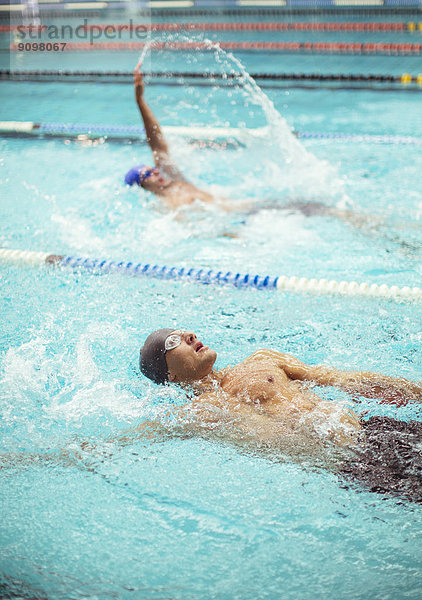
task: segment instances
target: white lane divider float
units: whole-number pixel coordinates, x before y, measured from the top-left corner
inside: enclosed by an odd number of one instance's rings
[[[8,264],[20,264],[33,266],[50,265],[73,269],[90,271],[96,273],[119,273],[133,277],[147,277],[172,280],[182,280],[212,285],[227,285],[239,288],[254,288],[258,290],[268,290],[320,295],[332,295],[376,298],[401,302],[422,302],[422,287],[400,287],[395,285],[359,283],[355,281],[340,281],[314,278],[278,276],[274,277],[218,271],[180,267],[171,267],[131,262],[60,255],[50,253],[7,249],[0,249],[0,262]]]
[[[81,136],[86,136],[91,138],[102,137],[112,140],[137,140],[145,142],[145,131],[143,127],[138,125],[113,125],[85,123],[35,122],[0,121],[0,135],[31,136],[77,138]],[[225,142],[230,144],[247,145],[257,139],[267,139],[271,132],[267,126],[257,128],[247,129],[224,127],[209,127],[163,126],[164,132],[168,136],[183,137],[189,140],[205,143],[216,142]],[[422,146],[422,138],[414,136],[391,135],[351,134],[336,132],[314,132],[298,131],[293,133],[300,139],[309,140],[327,140],[333,142],[342,142]]]

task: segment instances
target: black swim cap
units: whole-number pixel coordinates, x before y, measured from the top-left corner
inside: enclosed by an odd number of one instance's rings
[[[139,363],[141,372],[147,377],[158,384],[163,384],[168,381],[168,369],[165,354],[165,341],[168,336],[176,330],[174,329],[164,328],[155,331],[149,335],[140,351],[140,359]]]

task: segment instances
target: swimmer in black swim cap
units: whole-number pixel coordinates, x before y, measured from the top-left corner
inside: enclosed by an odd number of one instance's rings
[[[286,455],[323,458],[324,448],[337,447],[336,452],[342,448],[339,472],[344,477],[358,481],[375,491],[392,492],[422,503],[422,483],[417,474],[422,466],[419,447],[422,442],[422,424],[404,423],[387,418],[366,419],[353,412],[347,405],[323,399],[309,389],[309,384],[339,388],[352,395],[376,399],[401,406],[410,401],[422,402],[422,384],[395,377],[368,372],[344,371],[324,365],[307,365],[291,355],[268,349],[257,350],[240,363],[219,371],[213,369],[217,355],[215,351],[202,344],[193,332],[167,328],[154,331],[146,340],[140,354],[140,367],[143,374],[159,384],[170,382],[189,385],[194,397],[190,396],[191,403],[178,408],[182,422],[193,431],[199,422],[201,432],[208,426],[219,435],[250,444],[256,441],[262,448],[277,447]],[[388,453],[382,449],[386,439],[391,446]],[[234,429],[225,429],[225,424],[231,420]],[[390,458],[388,462],[383,461],[383,454]]]
[[[167,382],[182,383],[191,383],[202,379],[211,373],[217,356],[216,352],[210,349],[197,339],[193,332],[164,328],[155,331],[149,335],[140,351],[140,370],[147,377],[156,383],[163,384]]]

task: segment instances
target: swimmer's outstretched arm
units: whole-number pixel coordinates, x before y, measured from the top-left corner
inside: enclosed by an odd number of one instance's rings
[[[145,128],[147,141],[151,149],[156,166],[165,170],[175,177],[179,178],[183,178],[180,172],[171,160],[168,146],[159,123],[146,101],[144,97],[144,85],[143,76],[141,70],[142,63],[140,61],[136,66],[134,72],[134,80],[135,98],[142,117]]]
[[[154,158],[154,160],[163,154],[168,154],[168,147],[158,121],[149,106],[146,102],[144,96],[144,85],[143,76],[141,72],[142,63],[140,61],[136,66],[134,72],[134,78],[135,98],[141,114],[144,123],[148,144],[150,145]]]
[[[291,379],[305,381],[312,381],[322,386],[333,386],[352,394],[356,394],[364,397],[381,399],[382,402],[394,403],[401,407],[411,401],[422,402],[422,383],[412,382],[404,378],[392,377],[371,372],[349,371],[344,371],[331,367],[321,365],[317,366],[306,365],[298,359],[290,355],[268,350],[262,352],[268,352],[277,360],[278,364]]]
[[[422,385],[402,378],[392,377],[372,372],[346,371],[342,371],[331,367],[323,366],[312,367],[312,379],[317,383],[324,386],[332,386],[340,388],[347,392],[369,398],[379,398],[382,402],[393,403],[399,406],[405,405],[410,401],[422,402]]]

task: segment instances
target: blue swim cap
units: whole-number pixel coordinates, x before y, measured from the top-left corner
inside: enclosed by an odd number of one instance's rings
[[[148,166],[144,164],[141,164],[134,167],[127,172],[125,176],[125,183],[131,186],[137,184],[135,185],[140,185],[139,178],[140,172]]]

